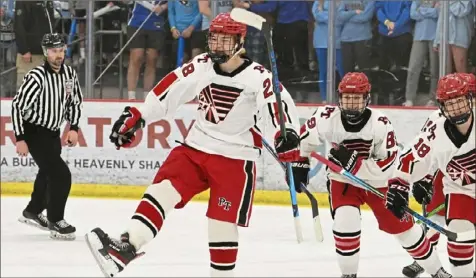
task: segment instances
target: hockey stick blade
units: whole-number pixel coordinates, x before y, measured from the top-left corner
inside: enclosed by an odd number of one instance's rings
[[[230,14],[231,18],[236,21],[253,27],[259,30],[262,30],[263,24],[266,20],[265,18],[261,17],[261,16],[247,10],[240,8],[233,8]]]
[[[314,196],[312,194],[303,183],[300,184],[302,192],[304,192],[308,197],[311,203],[312,215],[314,222],[314,227],[315,237],[318,242],[322,242],[324,241],[321,223],[319,215],[318,203]]]
[[[301,184],[302,190],[310,200],[315,234],[316,239],[319,243],[323,241],[323,234],[319,216],[319,211],[317,199],[312,194],[305,185]],[[286,174],[286,165],[279,160],[278,156],[269,144],[263,137],[262,139],[263,145],[278,163]],[[308,176],[310,180],[314,176],[310,174],[314,171],[310,171]],[[314,169],[318,168],[317,165]],[[317,170],[313,172],[317,173]]]
[[[404,210],[412,216],[416,218],[429,227],[436,230],[441,234],[445,235],[449,240],[458,242],[475,240],[476,236],[474,230],[464,232],[460,232],[456,233],[452,231],[446,229],[442,227],[436,223],[424,217],[407,206]],[[352,174],[344,169],[340,166],[335,164],[316,152],[312,152],[311,156],[330,168],[333,171],[345,177],[350,181],[377,195],[379,198],[384,199],[385,195],[377,189],[371,185]]]

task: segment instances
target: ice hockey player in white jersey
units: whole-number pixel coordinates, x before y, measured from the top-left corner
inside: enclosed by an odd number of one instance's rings
[[[384,194],[388,191],[387,182],[392,176],[396,159],[398,155],[397,139],[391,121],[380,111],[368,107],[370,96],[371,86],[367,77],[364,73],[346,73],[339,85],[339,107],[331,106],[320,107],[301,129],[300,155],[301,159],[293,164],[293,171],[296,185],[302,182],[307,185],[307,176],[309,169],[309,155],[319,145],[327,142],[335,146],[329,151],[328,158],[332,161],[380,190]],[[371,208],[379,224],[379,229],[395,236],[402,246],[413,258],[417,260],[433,275],[443,271],[436,255],[432,253],[428,240],[425,236],[422,228],[414,223],[411,217],[402,221],[394,216],[385,206],[385,202],[377,196],[350,182],[340,175],[328,170],[328,186],[332,216],[334,220],[333,231],[338,262],[343,278],[357,278],[359,263],[361,227],[360,205],[366,204]]]
[[[443,193],[443,173],[433,165],[427,175],[422,179],[412,184],[412,194],[417,202],[426,206],[426,211],[429,212],[433,211],[441,205],[445,203],[445,197]],[[473,110],[475,106],[476,97],[476,75],[469,73],[455,73],[467,81],[469,88],[469,93],[472,94]],[[418,277],[424,270],[415,260],[413,263],[403,268],[402,273],[407,277],[411,278]],[[439,119],[443,117],[444,118],[442,111],[440,109],[436,110],[429,116],[420,132],[426,132],[428,128],[432,126]],[[442,209],[436,214],[428,218],[442,226],[445,226],[445,209]],[[440,235],[438,232],[430,230],[427,234],[431,244],[435,249],[437,247]]]
[[[438,119],[422,133],[417,136],[410,146],[399,158],[399,164],[395,173],[395,177],[389,181],[390,188],[395,188],[394,195],[408,200],[409,184],[419,180],[427,174],[434,163],[442,174],[443,190],[446,201],[446,222],[448,229],[457,232],[474,230],[476,222],[476,199],[475,183],[476,165],[475,161],[476,155],[475,142],[474,113],[472,109],[472,96],[469,91],[469,83],[459,74],[450,74],[440,79],[437,88],[437,100],[444,117]],[[475,241],[461,243],[448,240],[447,247],[452,273],[455,277],[469,277],[473,276]],[[394,205],[392,210],[397,217],[402,218],[408,202],[402,202],[398,205]],[[431,200],[430,194],[423,197],[427,201]]]
[[[158,171],[152,183],[146,190],[133,215],[120,239],[111,238],[100,228],[96,228],[86,235],[88,244],[105,276],[114,276],[139,255],[138,251],[160,233],[163,223],[174,208],[182,208],[197,194],[210,188],[210,198],[207,211],[208,223],[208,242],[210,257],[210,276],[215,277],[233,277],[238,248],[238,226],[247,227],[251,216],[256,177],[255,162],[260,155],[262,142],[257,123],[264,113],[269,113],[269,120],[279,134],[276,99],[272,87],[272,74],[260,65],[242,55],[247,26],[232,20],[229,13],[221,13],[210,23],[208,39],[208,53],[200,55],[167,75],[150,91],[143,105],[139,107],[127,107],[114,125],[110,138],[117,147],[127,147],[133,144],[135,131],[154,121],[172,117],[181,105],[198,97],[198,109],[195,121],[183,143],[173,149]],[[282,155],[299,145],[297,109],[289,93],[281,87],[287,133],[275,138],[276,151]]]

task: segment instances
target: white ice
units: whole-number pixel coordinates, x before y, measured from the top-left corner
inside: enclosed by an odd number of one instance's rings
[[[99,226],[111,235],[117,236],[122,232],[137,204],[136,200],[118,200],[69,198],[65,219],[77,227],[77,240],[70,242],[54,241],[49,238],[47,232],[19,223],[17,219],[28,202],[28,198],[18,197],[1,197],[1,277],[8,277],[80,277],[98,277],[102,275],[84,240],[84,234],[89,230]],[[332,222],[328,208],[320,208],[322,224],[325,238],[323,243],[317,243],[313,237],[311,212],[309,208],[300,208],[302,225],[305,241],[299,245],[295,238],[291,207],[255,206],[250,227],[240,229],[240,247],[236,272],[236,277],[339,277],[340,273],[337,265],[332,232]],[[164,227],[158,237],[145,248],[146,254],[129,265],[118,277],[187,277],[207,277],[209,269],[209,261],[207,238],[206,203],[190,203],[186,208],[172,212],[166,220]],[[362,211],[362,232],[359,277],[402,277],[401,268],[412,261],[393,237],[378,230],[376,221],[370,211]],[[446,250],[446,240],[442,239],[439,245],[439,254],[444,266],[448,269]]]

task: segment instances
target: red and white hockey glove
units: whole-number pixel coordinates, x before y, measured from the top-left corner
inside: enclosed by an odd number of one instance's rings
[[[131,146],[135,139],[135,132],[145,126],[145,121],[141,117],[140,111],[137,108],[126,106],[122,114],[119,118],[114,124],[111,133],[109,137],[110,141],[115,144],[117,149],[119,149],[122,147],[127,148]]]
[[[388,190],[386,196],[386,208],[390,210],[398,219],[403,219],[406,213],[405,209],[408,207],[409,197],[409,184],[403,180],[398,178],[394,178],[389,180],[388,185]]]
[[[298,160],[300,157],[299,152],[300,138],[296,131],[287,127],[285,137],[278,131],[275,136],[274,146],[279,158],[283,162],[292,162]]]

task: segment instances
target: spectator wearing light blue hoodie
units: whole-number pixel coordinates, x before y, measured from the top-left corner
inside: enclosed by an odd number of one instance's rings
[[[201,31],[202,15],[200,14],[197,0],[183,0],[181,1],[175,0],[168,2],[168,18],[171,29],[172,36],[176,39],[182,36],[185,40],[185,43],[187,56],[184,60],[190,59],[201,53],[203,49],[203,45],[201,45],[201,40],[197,36],[198,33],[194,30]]]
[[[328,22],[329,0],[325,0],[322,6],[321,1],[314,1],[312,12],[315,19],[315,25],[313,37],[313,43],[318,61],[319,67],[319,86],[321,98],[324,104],[326,102],[327,96],[327,60],[328,38]],[[344,71],[342,62],[341,41],[340,42],[342,27],[342,23],[337,17],[336,21],[335,32],[336,62],[337,70],[341,79],[344,75]]]
[[[379,22],[378,29],[380,36],[380,42],[381,42],[379,55],[380,59],[379,65],[381,69],[391,69],[394,65],[398,68],[407,67],[413,39],[412,36],[412,24],[410,16],[410,9],[412,1],[397,1],[375,1],[376,16]]]
[[[452,66],[454,62],[456,72],[467,72],[468,68],[467,61],[468,63],[468,50],[471,43],[472,35],[474,28],[474,10],[476,9],[473,5],[473,1],[469,0],[451,0],[450,3],[448,39],[449,49],[449,57],[447,65],[447,72],[452,72]],[[438,21],[438,25],[436,33],[436,37],[434,42],[434,46],[437,50],[440,44],[441,28],[441,15]]]
[[[432,99],[432,95],[436,92],[439,70],[439,60],[438,53],[433,50],[433,44],[436,34],[439,10],[439,1],[431,0],[416,0],[412,2],[410,15],[412,19],[416,21],[414,33],[413,43],[410,56],[406,87],[406,100],[403,105],[406,106],[413,106],[416,96],[421,72],[425,60],[429,57],[430,72],[431,76],[430,83],[430,91],[429,93],[430,99],[426,105],[435,105]]]
[[[343,63],[343,68],[345,73],[355,71],[356,64],[360,70],[370,68],[370,48],[372,36],[372,19],[374,15],[375,7],[375,1],[367,0],[343,0],[340,4],[338,10],[338,18],[343,24],[341,36],[341,43]]]

